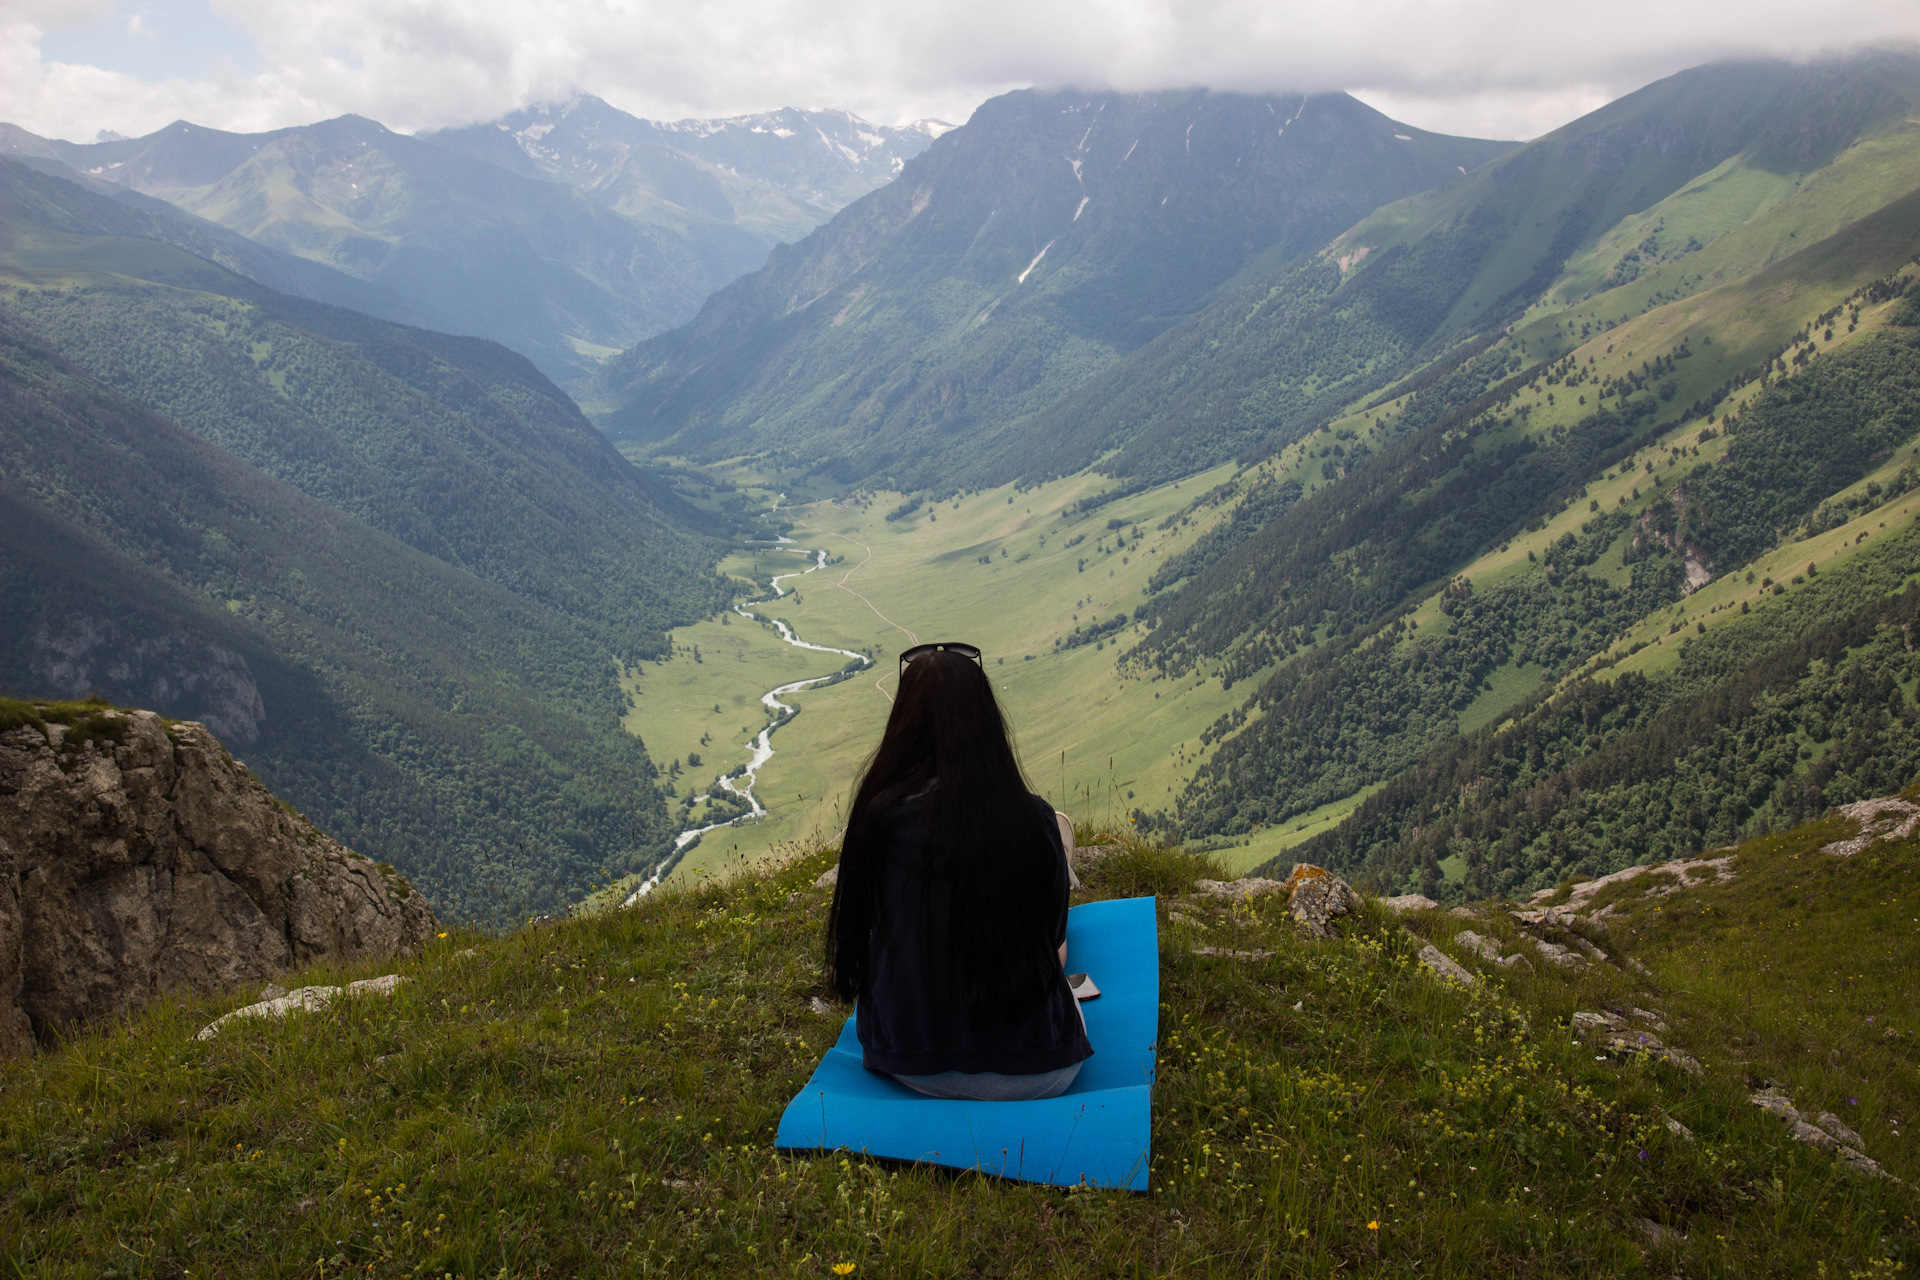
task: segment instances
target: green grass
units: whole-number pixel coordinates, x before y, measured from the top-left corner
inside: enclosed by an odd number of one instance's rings
[[[1920,1262],[1919,1155],[1897,1134],[1920,1101],[1912,1034],[1914,844],[1819,862],[1831,822],[1742,849],[1735,883],[1633,907],[1605,941],[1652,966],[1653,991],[1607,967],[1578,974],[1493,971],[1470,992],[1435,981],[1411,960],[1420,941],[1370,906],[1332,942],[1304,938],[1273,898],[1233,907],[1196,897],[1161,898],[1162,1014],[1149,1193],[1076,1193],[848,1156],[783,1156],[770,1149],[777,1116],[836,1034],[844,1011],[813,1013],[826,893],[811,886],[833,855],[817,848],[778,871],[652,897],[637,907],[491,938],[448,936],[396,968],[413,979],[394,997],[347,1000],[318,1015],[236,1024],[204,1043],[196,1029],[249,997],[167,999],[148,1012],[0,1070],[0,1258],[19,1276],[330,1276],[821,1275],[952,1276],[1717,1276],[1900,1275]],[[1599,1054],[1567,1032],[1571,1012],[1631,1004],[1661,1010],[1705,1076]],[[1763,1078],[1788,1086],[1804,1108],[1839,1110],[1901,1184],[1847,1173],[1744,1100]],[[1082,899],[1150,890],[1170,895],[1216,868],[1178,851],[1135,845],[1088,870]],[[1423,912],[1409,926],[1465,960],[1453,937],[1468,921]],[[1253,962],[1196,957],[1194,945],[1273,953]],[[1512,922],[1492,911],[1471,926],[1515,946]],[[379,967],[304,973],[306,982],[378,973]],[[1644,1220],[1682,1234],[1651,1244]]]

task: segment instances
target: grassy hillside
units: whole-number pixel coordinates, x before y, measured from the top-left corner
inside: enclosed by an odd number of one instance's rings
[[[398,968],[411,980],[392,997],[351,999],[286,1022],[232,1022],[211,1042],[194,1032],[248,996],[174,1001],[137,1020],[0,1070],[0,1250],[19,1275],[333,1274],[1254,1275],[1898,1275],[1920,1263],[1911,1122],[1920,1089],[1912,1041],[1915,843],[1885,841],[1846,861],[1816,851],[1852,825],[1830,819],[1734,853],[1730,879],[1646,899],[1653,878],[1606,891],[1620,902],[1601,941],[1651,973],[1551,967],[1501,912],[1388,918],[1372,907],[1329,942],[1306,939],[1272,897],[1230,909],[1187,890],[1205,862],[1143,846],[1090,869],[1081,898],[1160,893],[1162,1019],[1149,1193],[1068,1192],[846,1156],[779,1156],[770,1147],[779,1113],[836,1034],[845,1009],[813,1012],[826,893],[811,886],[832,852],[817,849],[780,870],[492,940],[454,934]],[[1784,1089],[1806,1116],[1832,1110],[1898,1181],[1852,1172],[1747,1100],[1761,1086]],[[1573,1014],[1646,1008],[1702,1075],[1608,1047]],[[1433,978],[1413,957],[1427,940],[1479,973],[1470,991]],[[1534,971],[1482,964],[1457,936],[1468,928],[1534,960]],[[1250,961],[1196,955],[1201,945],[1260,954]]]
[[[1209,558],[1174,566],[1187,580],[1151,606],[1157,627],[1135,657],[1171,674],[1204,657],[1238,679],[1282,661],[1249,700],[1266,718],[1234,736],[1176,810],[1187,834],[1239,832],[1284,822],[1391,777],[1462,728],[1475,728],[1625,637],[1648,644],[1677,620],[1671,610],[1703,583],[1739,572],[1777,546],[1851,522],[1910,485],[1891,458],[1915,434],[1911,332],[1897,324],[1920,236],[1920,196],[1906,195],[1747,276],[1644,310],[1583,339],[1551,316],[1376,407],[1355,409],[1263,462],[1254,473],[1269,490],[1295,485],[1302,496]],[[1702,610],[1742,605],[1722,589]],[[1215,736],[1236,734],[1238,717],[1217,725]]]
[[[1692,69],[1644,88],[1452,182],[1379,209],[1311,255],[1222,297],[1138,355],[1040,417],[1025,453],[1031,474],[1057,474],[1119,448],[1100,465],[1114,474],[1161,478],[1283,445],[1439,357],[1444,373],[1546,297],[1586,301],[1601,261],[1612,274],[1624,259],[1623,239],[1640,246],[1630,268],[1671,255],[1670,275],[1703,276],[1687,291],[1724,282],[1791,251],[1790,233],[1814,240],[1913,188],[1909,112],[1920,84],[1920,62],[1909,56],[1873,55],[1826,64],[1730,63]],[[1797,209],[1820,208],[1795,227],[1772,222],[1743,238],[1748,254],[1714,249],[1714,237],[1763,214],[1790,193]],[[1678,294],[1650,278],[1636,283],[1629,315],[1641,314],[1650,289],[1661,303]],[[1612,310],[1595,303],[1575,319],[1590,326],[1616,323],[1626,302]]]
[[[906,165],[896,182],[851,205],[801,244],[778,250],[764,269],[716,294],[692,323],[609,362],[596,395],[612,407],[597,420],[620,442],[706,461],[772,449],[786,465],[848,482],[951,488],[1012,478],[1032,445],[1009,426],[1078,387],[1203,304],[1214,290],[1256,263],[1276,265],[1312,251],[1374,207],[1480,165],[1504,145],[1435,135],[1393,122],[1345,95],[1264,97],[1190,92],[1116,96],[1020,91],[994,100]]]
[[[182,252],[182,270],[201,273],[204,266],[184,266],[184,258],[202,259],[286,295],[352,309],[400,324],[424,324],[428,311],[395,293],[315,262],[273,250],[167,203],[80,173],[51,158],[17,152],[0,155],[0,196],[9,214],[0,225],[0,250],[13,271],[65,277],[75,269],[69,236],[89,238],[89,265],[104,273],[114,274],[120,254],[136,255],[149,271],[157,267],[156,243]],[[0,154],[17,139],[0,124]],[[74,187],[109,199],[87,200],[75,195]]]
[[[0,372],[12,394],[0,436],[8,483],[4,573],[11,612],[0,676],[9,692],[79,696],[93,691],[205,721],[281,793],[346,842],[406,869],[446,917],[504,923],[575,900],[591,885],[658,860],[672,831],[643,745],[622,731],[621,670],[666,648],[666,628],[707,614],[726,598],[704,516],[634,471],[533,366],[492,343],[409,329],[277,294],[179,248],[104,224],[116,206],[72,185],[33,175],[7,188],[7,243],[0,251]]]

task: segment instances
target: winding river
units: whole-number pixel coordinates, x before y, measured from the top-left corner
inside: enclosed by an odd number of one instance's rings
[[[783,684],[764,693],[759,700],[770,714],[769,723],[748,743],[750,758],[743,772],[718,777],[716,786],[747,802],[750,811],[727,820],[681,831],[674,839],[673,854],[677,855],[706,833],[765,815],[767,811],[753,792],[758,771],[776,754],[771,741],[774,732],[796,709],[781,701],[781,697],[834,679],[838,672]],[[813,550],[814,564],[805,570],[772,576],[769,583],[774,595],[766,599],[734,604],[734,612],[747,619],[758,621],[753,609],[788,595],[781,582],[815,572],[827,566],[828,553],[824,550]],[[800,649],[840,655],[871,667],[873,661],[866,654],[815,644],[800,639],[784,620],[768,619],[786,644]],[[670,855],[624,902],[630,906],[651,891],[677,863],[679,857]],[[794,547],[794,539],[781,536],[778,543]],[[706,793],[695,797],[695,804],[706,800]]]

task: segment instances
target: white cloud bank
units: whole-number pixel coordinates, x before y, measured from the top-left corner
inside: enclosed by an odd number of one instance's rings
[[[931,115],[959,122],[985,97],[1024,84],[1131,90],[1192,86],[1258,91],[1350,89],[1383,110],[1423,127],[1490,136],[1529,137],[1681,67],[1720,58],[1761,55],[1805,57],[1867,43],[1920,41],[1920,3],[1898,0],[1617,0],[1609,5],[1540,0],[938,0],[904,4],[851,0],[119,0],[0,0],[0,118],[46,134],[89,140],[99,128],[138,135],[177,118],[249,131],[357,111],[405,131],[489,118],[530,102],[587,91],[654,119],[732,114],[784,105],[845,107],[875,120],[896,121]],[[173,19],[224,30],[217,56],[182,59],[183,73],[112,69],[113,57],[88,57],[89,40],[164,38]],[[235,44],[258,57],[230,57]]]

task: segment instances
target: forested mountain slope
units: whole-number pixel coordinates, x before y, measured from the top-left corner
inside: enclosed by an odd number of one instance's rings
[[[1163,479],[1285,443],[1452,348],[1465,356],[1473,339],[1497,334],[1552,292],[1556,312],[1665,262],[1676,263],[1665,286],[1641,279],[1631,310],[1689,292],[1749,273],[1781,250],[1769,239],[1760,259],[1711,252],[1713,244],[1838,164],[1848,168],[1847,189],[1871,188],[1873,197],[1808,230],[1814,240],[1912,188],[1916,156],[1907,117],[1920,93],[1920,58],[1876,54],[1819,64],[1729,63],[1698,67],[1638,90],[1452,183],[1380,209],[1312,256],[1227,295],[1029,425],[1026,464],[1036,475],[1071,471],[1120,446],[1101,466],[1116,475]],[[1595,302],[1560,332],[1578,338],[1621,315]]]
[[[1879,657],[1845,657],[1904,621],[1879,600],[1920,566],[1908,532],[1920,417],[1920,347],[1910,298],[1920,240],[1920,193],[1914,193],[1749,277],[1634,316],[1571,351],[1512,374],[1525,357],[1505,341],[1376,413],[1353,413],[1248,473],[1246,499],[1273,516],[1237,541],[1166,569],[1164,582],[1195,576],[1142,611],[1160,621],[1130,657],[1172,675],[1198,668],[1255,683],[1247,707],[1213,729],[1220,746],[1177,805],[1177,826],[1190,834],[1247,834],[1345,803],[1358,814],[1311,847],[1338,865],[1432,884],[1473,871],[1482,891],[1514,889],[1736,839],[1911,780],[1902,708],[1885,683],[1910,684],[1893,650]],[[1741,657],[1692,682],[1663,677],[1682,632],[1724,631]],[[1849,747],[1824,752],[1835,723]],[[1820,605],[1793,603],[1815,581]],[[1615,764],[1580,764],[1597,751]]]
[[[598,357],[691,317],[708,293],[756,263],[764,248],[751,234],[721,222],[703,223],[698,235],[637,223],[564,184],[521,176],[467,155],[395,133],[372,121],[350,117],[260,134],[233,134],[180,122],[142,138],[82,145],[42,139],[10,127],[0,138],[7,151],[55,159],[79,172],[161,198],[267,246],[334,268],[409,300],[426,323],[444,331],[488,337],[525,354],[554,378],[578,378]]]
[[[1011,438],[1007,426],[1067,393],[1203,304],[1216,289],[1254,263],[1283,263],[1315,249],[1376,206],[1468,171],[1504,149],[1503,144],[1433,135],[1398,124],[1344,95],[1261,97],[1191,92],[1136,95],[1018,92],[989,101],[964,127],[940,138],[893,183],[851,206],[801,244],[776,251],[766,268],[716,294],[693,323],[639,346],[603,368],[599,396],[621,406],[600,419],[618,442],[707,459],[763,449],[844,480],[884,478],[899,486],[964,483],[992,473]]]
[[[620,731],[619,667],[659,651],[664,629],[707,614],[725,598],[693,513],[643,480],[530,364],[492,343],[404,328],[278,294],[160,242],[52,232],[29,221],[51,206],[14,201],[5,210],[9,232],[32,249],[33,273],[0,259],[10,285],[0,305],[7,336],[7,597],[14,612],[0,678],[15,693],[106,694],[209,721],[280,792],[350,844],[405,868],[447,914],[495,921],[568,900],[603,868],[638,868],[659,855],[670,832],[643,748]],[[107,200],[70,187],[67,227]]]
[[[566,182],[634,220],[697,235],[703,226],[728,226],[750,234],[759,251],[742,259],[740,273],[759,268],[773,244],[798,241],[847,204],[889,181],[948,126],[930,120],[903,127],[876,125],[844,111],[781,110],[740,117],[662,122],[637,118],[589,94],[563,102],[536,104],[493,121],[421,134],[422,140],[476,157],[525,176]]]
[[[1735,64],[1684,72],[1439,188],[1375,212],[1313,255],[1211,305],[1015,432],[1037,471],[1099,463],[1123,494],[1239,453],[1244,469],[1162,527],[1209,512],[1208,529],[1151,576],[1144,605],[1101,622],[1133,674],[1245,687],[1246,702],[1200,737],[1198,772],[1168,810],[1133,816],[1184,838],[1277,851],[1313,836],[1308,857],[1374,875],[1383,887],[1504,893],[1751,835],[1910,781],[1911,679],[1884,637],[1908,621],[1883,598],[1920,565],[1906,539],[1920,425],[1920,311],[1909,297],[1920,255],[1920,58],[1878,54],[1813,65]],[[1685,629],[1772,636],[1691,684],[1667,675]],[[1804,582],[1827,582],[1863,556],[1881,566],[1782,632],[1765,630]]]

